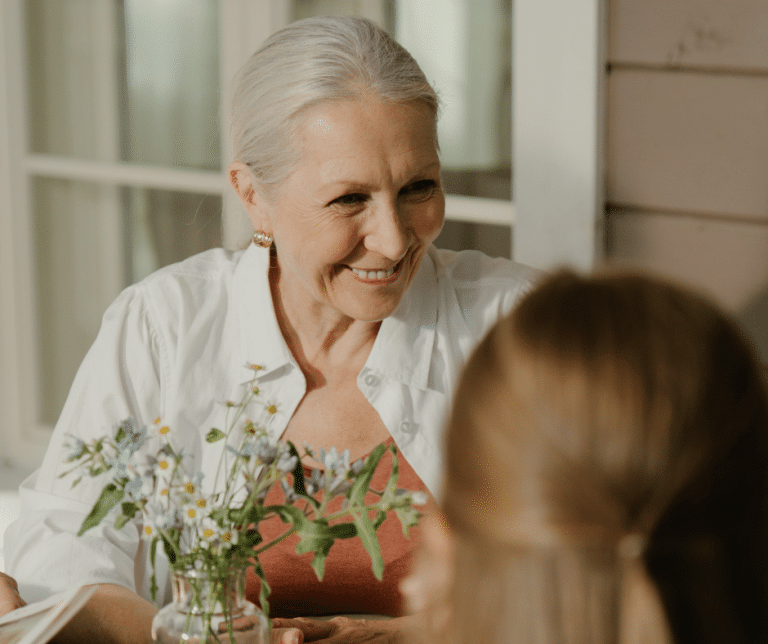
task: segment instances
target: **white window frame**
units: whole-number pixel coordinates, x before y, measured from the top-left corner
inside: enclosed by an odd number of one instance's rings
[[[446,217],[451,220],[513,226],[513,258],[541,268],[567,262],[586,269],[602,256],[603,184],[602,130],[604,58],[605,0],[515,0],[513,7],[513,202],[449,195],[446,200]],[[224,246],[244,237],[248,224],[235,195],[227,186],[225,173],[114,163],[91,162],[27,152],[22,0],[0,0],[0,304],[3,310],[0,320],[0,462],[30,467],[39,463],[52,428],[35,422],[36,349],[35,344],[34,269],[30,189],[32,177],[57,177],[114,185],[221,194],[223,198]],[[289,22],[291,0],[221,0],[220,24],[222,96],[228,96],[229,84],[236,70],[270,33]],[[223,168],[229,159],[226,136],[222,136]]]

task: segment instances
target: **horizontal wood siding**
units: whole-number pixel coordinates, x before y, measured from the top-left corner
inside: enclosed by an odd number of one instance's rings
[[[607,196],[607,255],[610,262],[639,266],[671,276],[704,290],[737,315],[768,360],[768,0],[610,0],[607,94],[606,192]]]
[[[768,69],[768,3],[764,0],[609,0],[609,60],[613,63],[634,65],[695,67],[722,69],[726,68],[763,73]]]
[[[712,75],[698,73],[627,69],[615,69],[608,75],[607,172],[608,185],[607,198],[610,203],[649,208],[768,220],[768,78],[733,75]]]

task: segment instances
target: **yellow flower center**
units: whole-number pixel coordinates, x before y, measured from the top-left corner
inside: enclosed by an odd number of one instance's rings
[[[185,491],[190,494],[192,494],[195,490],[195,486],[190,482],[185,485]]]
[[[161,469],[166,470],[169,466],[169,464],[167,460],[163,460],[158,463],[158,465]]]
[[[274,405],[270,405],[267,409],[268,413],[273,414],[275,414],[277,410],[276,406]]]
[[[153,531],[151,526],[145,526],[144,529],[146,535],[151,535]]]
[[[158,430],[160,434],[164,434],[163,435],[167,434],[170,430],[171,429],[167,426],[163,426]]]
[[[214,535],[214,531],[211,529],[205,529],[203,532],[203,536],[206,538],[210,538]]]
[[[222,534],[222,540],[227,542],[231,541],[232,537],[232,534],[229,532],[227,532]]]
[[[196,503],[198,507],[202,508],[206,507],[206,500],[204,499],[198,499]]]
[[[194,519],[196,515],[196,511],[193,509],[189,509],[187,513],[189,517],[189,518]]]

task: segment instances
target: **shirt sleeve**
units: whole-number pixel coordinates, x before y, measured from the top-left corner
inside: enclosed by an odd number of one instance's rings
[[[162,411],[162,344],[153,329],[151,306],[141,285],[127,288],[105,312],[99,333],[78,371],[58,422],[55,427],[41,467],[20,485],[22,516],[6,530],[5,539],[7,572],[17,579],[22,596],[28,601],[36,601],[54,593],[84,584],[111,583],[137,590],[137,586],[146,586],[139,525],[129,525],[118,531],[108,519],[78,538],[77,532],[104,487],[105,479],[84,477],[76,487],[71,486],[77,475],[61,476],[73,466],[64,462],[69,452],[66,444],[72,436],[88,441],[112,433],[123,418],[132,417],[140,424],[150,424]]]

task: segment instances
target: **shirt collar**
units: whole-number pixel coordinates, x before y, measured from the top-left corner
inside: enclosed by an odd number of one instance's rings
[[[240,340],[240,355],[234,357],[238,371],[232,373],[242,373],[241,383],[252,380],[253,372],[249,366],[249,360],[262,366],[261,376],[295,363],[294,359],[284,339],[278,324],[272,300],[268,274],[271,257],[270,250],[250,244],[242,253],[234,274],[233,289],[234,305],[238,312]]]
[[[366,368],[410,386],[426,390],[435,340],[438,302],[436,269],[432,258],[426,252],[414,279],[395,312],[383,320],[370,354],[366,362]],[[238,313],[240,332],[240,355],[234,358],[243,376],[241,382],[249,381],[254,375],[248,366],[248,361],[257,361],[263,368],[262,376],[288,365],[295,365],[295,361],[281,333],[274,310],[268,276],[270,258],[270,251],[251,244],[243,253],[235,270],[233,292]]]
[[[437,275],[434,262],[429,253],[426,253],[412,282],[395,313],[383,320],[373,347],[366,364],[367,368],[389,378],[397,380],[408,386],[424,390],[428,388],[429,371],[435,342],[438,301]]]

